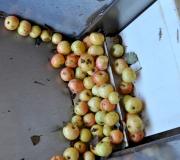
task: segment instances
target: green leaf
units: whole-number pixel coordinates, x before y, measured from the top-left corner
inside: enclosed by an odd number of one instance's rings
[[[137,54],[134,52],[127,52],[124,57],[128,64],[131,65],[137,62],[138,60]]]

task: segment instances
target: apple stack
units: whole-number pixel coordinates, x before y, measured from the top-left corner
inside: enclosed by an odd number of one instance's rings
[[[73,141],[74,145],[68,148],[64,151],[64,155],[65,159],[70,159],[77,160],[81,154],[85,159],[95,159],[95,155],[102,157],[108,157],[112,153],[113,147],[117,145],[122,143],[123,139],[123,132],[116,128],[116,125],[119,121],[119,115],[116,111],[116,106],[119,102],[120,99],[119,94],[114,88],[110,81],[109,75],[107,71],[108,65],[108,58],[104,52],[104,35],[100,33],[94,32],[87,36],[82,40],[76,40],[71,44],[67,41],[61,41],[57,46],[57,53],[51,58],[51,63],[54,68],[58,68],[65,64],[65,67],[62,68],[60,72],[60,76],[63,81],[67,82],[69,87],[70,91],[78,97],[78,101],[74,105],[74,115],[69,123],[66,124],[63,129],[63,134],[67,140]],[[94,138],[98,139],[97,144],[93,146],[89,144]]]
[[[111,49],[111,53],[112,55],[115,59],[113,68],[115,73],[120,76],[120,82],[119,93],[122,98],[122,102],[121,104],[124,108],[127,114],[126,119],[126,123],[127,129],[129,133],[129,138],[132,142],[137,143],[139,143],[144,137],[144,124],[140,116],[141,111],[142,113],[143,108],[143,104],[141,100],[137,97],[133,96],[134,93],[133,92],[134,87],[133,83],[136,79],[136,73],[131,67],[130,69],[130,64],[128,65],[123,55],[124,55],[124,48],[122,45],[118,44],[114,44]]]

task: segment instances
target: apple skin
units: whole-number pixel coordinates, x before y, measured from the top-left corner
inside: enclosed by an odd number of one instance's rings
[[[94,82],[97,86],[99,86],[108,82],[109,81],[109,77],[107,72],[103,71],[98,71],[94,73],[92,77]]]
[[[58,53],[54,55],[53,56],[51,59],[51,64],[53,68],[59,68],[65,63],[65,59],[63,55]]]
[[[124,53],[124,47],[122,45],[118,44],[114,44],[111,49],[111,54],[116,58],[117,58],[121,57]]]
[[[74,41],[71,45],[71,49],[74,53],[76,55],[81,55],[85,53],[86,48],[84,42],[80,41],[81,40],[78,40]]]
[[[69,81],[68,86],[71,91],[71,92],[77,94],[75,93],[80,93],[83,89],[84,91],[84,86],[82,81],[78,79],[73,79]]]
[[[144,131],[139,131],[132,134],[129,134],[129,137],[132,142],[137,143],[141,142],[144,138],[145,134],[144,135]]]
[[[79,57],[73,54],[69,54],[66,58],[65,65],[68,67],[73,68],[75,68],[79,65],[77,65]]]
[[[122,72],[122,79],[124,82],[131,83],[135,81],[137,77],[136,78],[136,73],[132,68],[128,67],[126,67]]]
[[[82,68],[81,69],[85,72],[87,72],[93,70],[95,66],[95,64],[93,56],[92,56],[88,54],[85,54],[81,55],[78,61],[78,66]]]
[[[102,33],[94,32],[90,34],[89,37],[90,42],[95,45],[103,45],[105,38],[103,34]]]
[[[137,114],[141,112],[143,110],[143,106],[142,102],[139,98],[135,97],[132,97],[128,99],[125,104],[125,110],[129,113],[133,114]]]
[[[86,36],[83,40],[84,44],[85,44],[86,48],[89,48],[92,44],[90,40],[90,36]]]
[[[100,109],[103,111],[105,111],[109,112],[115,110],[116,106],[115,104],[111,104],[108,99],[103,99],[100,104]]]
[[[120,58],[118,59],[116,59],[114,63],[114,70],[116,74],[121,75],[124,69],[128,67],[128,65],[124,59]]]
[[[80,132],[77,126],[75,126],[71,123],[68,123],[63,129],[63,134],[65,138],[69,140],[73,140],[77,139],[80,133]]]
[[[66,67],[62,69],[60,73],[60,76],[62,80],[67,82],[73,79],[74,79],[74,73],[73,69]]]
[[[138,115],[134,114],[127,114],[127,117],[126,122],[127,128],[130,134],[135,134],[133,133],[139,132],[144,130],[144,124],[142,120]]]
[[[37,25],[33,25],[35,26],[32,26],[31,32],[29,34],[30,37],[33,38],[38,38],[36,37],[40,36],[41,32],[41,28]]]
[[[102,46],[97,45],[94,45],[90,46],[88,50],[88,54],[94,56],[99,56],[104,54],[104,50]]]
[[[18,34],[22,36],[28,36],[31,31],[31,23],[25,20],[22,20],[19,25],[19,26],[17,30]]]
[[[70,159],[71,160],[78,160],[79,158],[79,154],[78,150],[73,147],[70,147],[68,148],[64,151],[63,156],[64,156],[66,160]]]
[[[59,33],[54,33],[52,36],[52,43],[56,45],[62,41],[62,35]]]
[[[124,137],[122,132],[120,130],[116,129],[117,130],[112,130],[110,134],[111,143],[115,144],[119,144],[122,143],[123,139],[123,137]]]
[[[83,159],[86,160],[95,160],[95,155],[90,151],[86,151],[83,155]]]
[[[120,83],[119,92],[124,95],[132,93],[134,88],[133,84],[131,83],[123,82],[123,81]]]
[[[4,25],[7,30],[11,30],[12,31],[17,29],[19,24],[19,19],[15,16],[8,16],[5,18]]]
[[[108,67],[108,58],[109,57],[105,56],[101,55],[103,56],[98,56],[96,60],[96,67],[100,70],[106,70]]]
[[[58,53],[60,53],[64,55],[67,55],[71,53],[71,47],[69,42],[67,41],[62,41],[58,43],[57,48]]]
[[[52,159],[49,160],[65,160],[65,158],[61,155],[57,155],[50,158]]]
[[[95,150],[96,154],[101,157],[108,157],[112,152],[112,145],[108,142],[101,142],[103,141],[100,142],[96,145]]]

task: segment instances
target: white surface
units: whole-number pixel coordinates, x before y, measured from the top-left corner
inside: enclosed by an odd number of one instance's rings
[[[178,127],[180,127],[180,42],[177,41],[177,30],[180,30],[179,19],[174,1],[170,0],[160,0],[154,4],[131,24],[123,31],[122,31],[121,35],[127,48],[127,51],[133,51],[137,53],[142,69],[139,73],[138,79],[135,84],[136,90],[136,95],[142,98],[145,103],[145,110],[143,116],[147,125],[146,130],[146,136],[161,132]],[[159,31],[160,27],[162,31],[162,37],[159,41]]]

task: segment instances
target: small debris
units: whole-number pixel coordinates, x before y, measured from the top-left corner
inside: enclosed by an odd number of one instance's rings
[[[179,44],[179,30],[177,28],[177,41]]]
[[[159,42],[162,38],[162,34],[163,36],[162,32],[162,28],[159,28]]]
[[[11,57],[10,56],[9,60],[13,60],[15,58]]]
[[[32,137],[31,135],[31,140],[33,145],[35,146],[35,145],[39,144],[40,140],[40,137],[42,136],[37,135],[33,135]]]
[[[39,81],[35,81],[32,83],[38,84],[44,86],[45,86],[45,84]]]

